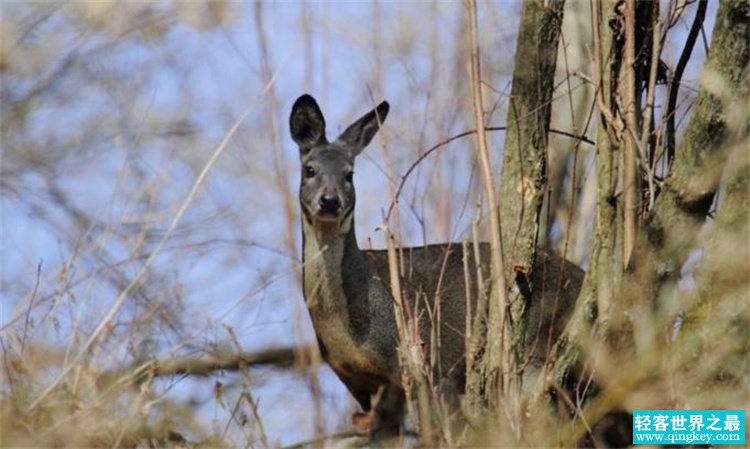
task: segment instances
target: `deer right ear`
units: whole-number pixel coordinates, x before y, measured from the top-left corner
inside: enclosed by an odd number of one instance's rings
[[[289,121],[291,135],[293,139],[297,144],[302,154],[307,152],[316,145],[326,143],[325,130],[325,121],[322,113],[317,103],[313,97],[305,93],[297,99],[293,105]]]
[[[346,129],[339,137],[338,140],[344,143],[349,152],[351,157],[357,156],[369,144],[388,114],[389,110],[389,104],[384,101],[371,111],[360,118]]]

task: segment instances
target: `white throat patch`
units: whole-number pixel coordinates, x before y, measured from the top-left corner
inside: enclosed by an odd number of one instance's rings
[[[340,221],[326,221],[313,219],[312,227],[318,239],[324,242],[330,241],[331,239],[346,235],[351,229],[353,221],[351,213],[350,215]]]

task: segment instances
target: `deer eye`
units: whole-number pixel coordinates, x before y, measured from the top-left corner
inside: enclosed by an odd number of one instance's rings
[[[316,172],[315,168],[310,165],[306,165],[304,171],[304,176],[307,178],[311,178],[315,176],[317,172]]]
[[[348,183],[352,183],[353,181],[353,173],[352,171],[348,171],[345,177],[346,182]]]

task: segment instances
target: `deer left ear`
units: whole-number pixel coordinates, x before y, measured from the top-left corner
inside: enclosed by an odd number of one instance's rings
[[[300,151],[303,155],[315,146],[327,143],[325,135],[325,119],[316,101],[312,96],[306,94],[299,97],[295,102],[292,108],[289,121],[291,135],[294,141],[298,144]]]
[[[351,125],[338,137],[337,141],[341,142],[350,152],[351,157],[357,156],[370,142],[379,129],[381,125],[385,120],[389,111],[389,104],[384,101],[374,109],[360,118]]]

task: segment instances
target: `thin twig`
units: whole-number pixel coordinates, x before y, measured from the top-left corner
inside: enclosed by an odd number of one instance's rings
[[[442,147],[458,139],[472,135],[476,133],[476,128],[459,133],[440,142],[431,147],[421,154],[409,167],[401,179],[399,186],[394,195],[390,206],[386,215],[386,222],[388,222],[392,212],[396,205],[401,194],[407,179],[422,161],[428,157],[428,156]],[[593,146],[595,142],[583,135],[577,135],[573,133],[561,130],[554,129],[550,129],[549,132],[579,140]],[[484,131],[506,131],[506,126],[497,126],[495,127],[485,127]]]
[[[608,135],[611,142],[617,141],[616,135],[620,130],[617,121],[604,98],[604,89],[603,80],[604,68],[602,52],[603,52],[601,22],[603,21],[600,0],[591,0],[592,34],[593,45],[594,49],[593,54],[593,62],[594,68],[593,72],[595,88],[595,97],[597,105],[605,123],[604,127]]]
[[[23,355],[24,350],[29,326],[30,322],[30,316],[34,301],[36,297],[40,283],[40,279],[42,267],[42,262],[40,261],[37,266],[36,281],[30,298],[25,317],[21,343],[20,354]]]
[[[624,60],[620,67],[622,80],[618,89],[623,102],[620,108],[624,111],[625,119],[623,175],[624,205],[623,241],[623,263],[626,268],[629,263],[632,250],[634,246],[638,227],[637,213],[640,208],[640,188],[637,157],[637,135],[638,130],[636,104],[637,95],[636,90],[635,71],[638,70],[635,65],[635,39],[636,17],[636,0],[628,0],[625,7],[624,18],[625,29]]]
[[[246,391],[240,396],[245,398],[249,405],[253,414],[254,419],[258,426],[260,434],[260,439],[264,447],[269,447],[267,435],[264,424],[259,412],[259,400],[255,400],[252,395],[251,391]]]
[[[223,139],[202,169],[191,190],[181,204],[172,221],[153,251],[134,277],[117,297],[107,313],[102,319],[78,352],[55,379],[29,406],[29,411],[37,407],[65,378],[90,349],[101,334],[110,324],[128,297],[130,292],[139,282],[162,249],[176,228],[182,217],[194,199],[214,164],[223,153],[230,140],[246,117],[253,111],[259,99],[265,94],[275,81],[275,75],[261,92],[256,101],[249,105],[229,130]]]
[[[651,131],[655,112],[655,99],[657,78],[661,51],[661,42],[659,38],[660,34],[659,3],[655,1],[652,5],[652,42],[650,68],[647,90],[647,95],[645,115],[642,125],[640,141],[640,148],[643,149],[641,156],[642,162],[647,168],[647,179],[649,191],[647,211],[652,208],[655,195],[655,161],[656,145],[652,145],[647,155],[643,153],[648,146],[649,141],[655,140]]]
[[[506,295],[505,274],[499,215],[499,203],[496,196],[493,172],[485,131],[481,86],[481,75],[479,49],[477,7],[476,0],[469,0],[468,5],[471,48],[470,52],[471,82],[474,117],[476,132],[475,147],[483,179],[489,215],[489,227],[491,255],[491,284],[490,297],[497,307],[499,324],[500,338],[500,387],[496,393],[500,394],[505,393],[510,386],[511,375],[515,372],[511,363],[510,338],[507,320],[508,305]]]
[[[310,446],[318,446],[322,443],[331,440],[342,440],[348,438],[354,438],[358,441],[352,443],[351,447],[364,447],[371,443],[371,439],[367,436],[363,436],[354,432],[349,431],[347,432],[341,432],[328,435],[325,435],[307,440],[283,447],[282,449],[301,449]]]
[[[675,154],[675,111],[678,93],[683,73],[690,58],[695,44],[702,27],[707,7],[707,0],[699,0],[695,17],[687,38],[684,48],[674,72],[671,82],[666,112],[667,124],[666,134],[667,142],[666,148],[667,168],[671,167]]]

